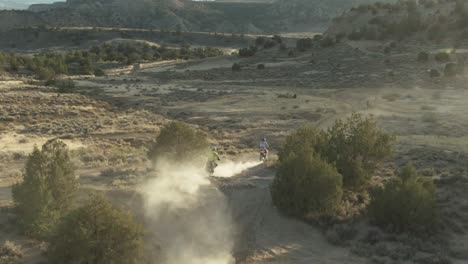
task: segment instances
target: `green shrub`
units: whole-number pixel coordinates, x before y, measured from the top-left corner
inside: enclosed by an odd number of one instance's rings
[[[423,52],[419,52],[417,58],[418,61],[421,62],[427,62],[429,60],[429,56],[430,56],[428,52],[421,51]]]
[[[257,37],[255,41],[255,46],[260,47],[264,45],[266,43],[267,39],[264,37]]]
[[[413,232],[417,233],[427,231],[433,232],[433,229],[436,222],[436,205],[435,186],[431,180],[420,177],[413,166],[407,165],[401,172],[397,178],[390,181],[382,188],[376,189],[372,194],[372,200],[369,209],[370,216],[377,225],[398,232]]]
[[[279,35],[274,35],[271,39],[277,43],[280,44],[284,43],[283,42],[283,40],[281,36]]]
[[[241,69],[241,65],[238,63],[234,63],[231,68],[233,72],[234,71],[240,71]]]
[[[304,38],[296,41],[296,46],[297,50],[301,51],[305,51],[311,49],[313,47],[313,43],[311,38]]]
[[[99,77],[100,76],[104,76],[105,74],[105,72],[100,68],[96,68],[94,71],[94,75]]]
[[[449,63],[445,65],[444,71],[444,75],[447,77],[453,77],[457,75],[458,71],[458,65],[455,63]]]
[[[350,40],[357,41],[362,39],[363,37],[363,35],[361,31],[354,30],[348,35],[348,39]]]
[[[323,47],[330,47],[334,45],[335,43],[334,39],[328,36],[324,38],[320,41],[320,45]]]
[[[155,142],[151,147],[149,153],[149,159],[156,160],[159,158],[165,158],[170,160],[183,162],[184,161],[190,161],[204,155],[208,149],[209,145],[206,136],[201,131],[196,131],[186,124],[174,121],[169,123],[162,128]]]
[[[70,79],[63,79],[61,80],[56,80],[50,85],[57,87],[58,89],[58,93],[70,93],[74,91],[75,85],[74,81]]]
[[[143,249],[143,229],[141,225],[137,224],[130,213],[113,208],[109,202],[101,196],[96,195],[89,200],[85,205],[73,211],[63,219],[53,236],[49,240],[49,246],[47,254],[50,263],[54,264],[69,263],[135,264],[142,263]]]
[[[78,182],[74,173],[74,167],[71,161],[67,147],[62,141],[56,140],[50,140],[43,145],[41,151],[37,148],[30,154],[26,162],[23,182],[14,185],[12,189],[13,198],[15,205],[15,211],[18,217],[17,223],[22,230],[26,233],[34,236],[41,237],[47,236],[58,221],[67,211],[70,208],[74,194],[78,186]]]
[[[318,217],[333,214],[339,205],[342,197],[342,177],[333,166],[322,160],[315,154],[311,151],[304,150],[303,152],[295,153],[283,158],[271,187],[272,200],[274,204],[286,213],[302,217]]]
[[[337,120],[334,125],[326,131],[321,131],[311,128],[303,128],[288,137],[278,153],[280,162],[295,153],[302,152],[306,149],[319,154],[321,158],[331,164],[335,165],[338,171],[343,177],[344,186],[348,188],[358,189],[364,187],[374,172],[377,166],[392,154],[393,150],[394,137],[378,129],[375,121],[371,118],[364,118],[362,115],[354,114],[346,120]]]
[[[280,162],[284,161],[289,157],[294,155],[298,155],[305,151],[313,151],[317,153],[321,153],[323,147],[326,143],[326,134],[322,131],[320,131],[312,127],[304,127],[299,129],[294,133],[288,136],[285,141],[282,145],[278,153],[278,157]]]
[[[313,36],[313,40],[316,41],[321,41],[323,37],[323,35],[321,34],[317,34]]]
[[[361,188],[367,182],[374,172],[378,164],[388,158],[393,152],[394,136],[388,134],[378,129],[377,125],[374,119],[357,114],[352,114],[347,120],[338,120],[327,132],[326,143],[320,155],[330,163],[335,164],[338,170],[343,176],[343,181],[345,186],[351,188]]]
[[[254,46],[247,48],[243,48],[239,49],[239,56],[242,57],[249,57],[254,56],[257,50],[258,49]]]
[[[285,43],[281,43],[279,47],[280,52],[281,51],[283,51],[287,50],[287,47]]]
[[[436,78],[441,76],[441,75],[438,70],[434,69],[431,69],[429,72],[430,77],[432,78]]]
[[[435,60],[438,62],[446,62],[450,61],[450,57],[449,53],[445,52],[440,52],[435,55]]]
[[[278,43],[276,41],[268,39],[268,41],[267,39],[263,46],[264,49],[269,49],[275,47]]]
[[[40,67],[42,68],[38,68],[36,71],[37,78],[41,80],[50,80],[55,78],[55,72],[51,69],[44,67]]]

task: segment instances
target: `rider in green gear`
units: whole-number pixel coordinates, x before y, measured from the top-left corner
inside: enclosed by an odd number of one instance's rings
[[[218,152],[217,154],[217,149],[216,147],[212,147],[212,150],[210,160],[211,161],[213,162],[220,161],[220,158]]]
[[[218,166],[217,161],[220,161],[220,158],[218,153],[217,152],[217,148],[214,146],[212,146],[211,150],[212,150],[210,155],[209,158],[207,165],[207,169],[210,174],[213,174],[216,167]]]

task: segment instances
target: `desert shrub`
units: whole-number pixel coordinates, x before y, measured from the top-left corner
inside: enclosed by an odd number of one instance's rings
[[[263,64],[258,64],[257,67],[257,69],[261,70],[265,69],[265,65]]]
[[[100,68],[96,68],[94,71],[94,75],[97,76],[104,76],[105,74],[105,72]]]
[[[298,155],[302,152],[306,150],[315,152],[320,153],[322,146],[326,144],[326,136],[324,132],[311,127],[304,127],[299,129],[294,133],[288,136],[285,141],[282,145],[278,153],[278,157],[280,162],[282,162],[291,156]]]
[[[128,212],[116,209],[102,196],[95,195],[81,207],[73,211],[65,217],[49,240],[49,246],[47,254],[50,263],[72,263],[133,264],[142,263],[143,247],[143,229],[141,225],[136,223],[132,215]]]
[[[287,50],[287,47],[285,43],[281,43],[279,47],[280,52],[281,51],[283,51]]]
[[[302,217],[318,217],[333,214],[337,207],[339,206],[342,194],[342,177],[333,166],[320,159],[320,157],[309,150],[303,148],[303,152],[296,152],[283,158],[271,187],[272,200],[274,204],[286,213]]]
[[[336,224],[332,226],[326,231],[325,235],[327,239],[327,241],[334,245],[340,246],[344,246],[348,245],[350,240],[354,239],[354,238],[357,234],[358,231],[353,225],[345,223],[343,224]]]
[[[315,41],[319,41],[322,40],[323,36],[322,34],[317,34],[313,36],[313,40]]]
[[[257,37],[255,41],[255,45],[258,47],[260,47],[264,45],[266,43],[267,39],[264,37]]]
[[[19,261],[24,255],[23,251],[21,247],[22,246],[17,245],[13,242],[7,240],[0,248],[0,263],[3,264],[10,264],[19,263]]]
[[[363,38],[367,40],[377,40],[378,36],[378,33],[375,27],[366,27],[364,31],[363,29]]]
[[[51,85],[57,87],[58,89],[58,93],[70,93],[74,91],[75,85],[74,81],[71,79],[63,79],[61,80],[54,80]]]
[[[420,62],[427,62],[429,60],[429,56],[430,56],[428,52],[422,51],[418,53],[417,60]]]
[[[281,36],[279,35],[274,35],[271,39],[277,43],[279,44],[283,43],[283,40]]]
[[[428,123],[433,124],[438,122],[437,117],[435,113],[433,112],[427,112],[423,114],[421,118],[421,121],[425,123]]]
[[[326,131],[318,131],[312,128],[303,128],[288,137],[278,153],[280,162],[291,155],[299,151],[300,153],[305,148],[319,154],[321,158],[331,164],[335,165],[338,171],[343,177],[344,186],[348,188],[362,188],[369,180],[378,165],[392,154],[393,150],[394,137],[378,129],[375,121],[371,118],[365,118],[358,114],[354,114],[346,120],[337,120],[333,126]]]
[[[240,71],[241,69],[241,67],[239,63],[234,63],[231,68],[233,72],[234,71]]]
[[[344,33],[340,33],[335,36],[336,42],[337,43],[341,43],[341,40],[347,35]]]
[[[374,119],[370,117],[364,117],[358,114],[352,114],[347,120],[338,120],[327,132],[326,144],[320,154],[329,162],[336,165],[337,169],[343,176],[343,181],[345,186],[351,188],[359,188],[366,184],[378,165],[393,153],[394,136],[388,134],[378,128]]]
[[[350,40],[357,41],[362,39],[363,37],[363,36],[362,32],[357,30],[353,30],[348,36],[349,41]]]
[[[305,51],[311,49],[313,47],[313,43],[311,38],[304,38],[296,41],[296,46],[297,50],[301,51]]]
[[[205,154],[208,148],[208,144],[206,136],[202,132],[194,130],[186,124],[179,122],[170,122],[161,129],[160,133],[156,139],[156,141],[151,147],[149,153],[149,158],[153,160],[163,157],[170,160],[179,161],[183,161],[192,160],[199,157],[201,154]]]
[[[385,47],[383,51],[385,55],[386,53],[388,56],[391,52],[391,47],[387,46],[388,47]]]
[[[432,78],[436,78],[441,76],[441,75],[438,70],[434,69],[431,69],[429,72],[430,77]]]
[[[264,49],[269,49],[275,47],[278,43],[272,40],[268,39],[268,41],[267,39],[263,46]]]
[[[59,219],[67,212],[71,205],[73,196],[79,185],[74,173],[74,167],[71,161],[67,146],[61,140],[50,140],[43,145],[41,150],[35,148],[26,161],[25,170],[23,177],[23,182],[15,184],[12,189],[15,211],[18,217],[17,223],[24,232],[34,236],[42,237],[48,235]]]
[[[45,67],[41,67],[37,69],[36,74],[38,79],[43,80],[50,80],[55,78],[55,72],[51,69]]]
[[[437,24],[430,26],[428,30],[427,31],[427,38],[432,41],[441,40],[445,37],[446,33],[442,27],[441,28],[440,24]]]
[[[382,98],[390,102],[393,102],[401,98],[401,95],[398,93],[388,93],[390,94],[386,94],[382,96]]]
[[[436,54],[435,57],[434,57],[437,62],[446,62],[450,61],[450,57],[449,53],[445,52],[440,52]]]
[[[458,72],[458,68],[457,64],[453,63],[449,63],[445,65],[444,71],[444,75],[447,77],[452,77],[456,76]]]
[[[370,216],[377,225],[390,229],[397,232],[415,232],[417,233],[432,230],[436,222],[436,207],[435,186],[431,180],[420,177],[413,166],[407,165],[400,173],[398,177],[386,183],[384,187],[376,189],[372,194],[372,200],[369,209]]]
[[[257,50],[258,49],[254,46],[247,48],[243,48],[239,49],[239,51],[238,53],[240,57],[249,57],[254,56]]]
[[[334,39],[329,36],[328,36],[324,38],[320,41],[320,45],[323,47],[330,47],[334,45],[335,43]]]

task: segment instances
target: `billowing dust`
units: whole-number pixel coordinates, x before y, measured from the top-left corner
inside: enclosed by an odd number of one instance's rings
[[[263,162],[257,161],[237,162],[231,161],[227,161],[225,162],[221,162],[217,168],[215,169],[214,176],[219,177],[231,177],[238,174],[242,173],[244,171],[257,166],[261,164]]]
[[[231,264],[235,262],[232,253],[234,244],[233,233],[233,223],[231,213],[224,195],[210,183],[209,178],[203,167],[192,164],[176,164],[166,161],[159,161],[156,165],[155,176],[142,187],[145,201],[145,215],[147,223],[148,231],[154,234],[155,243],[159,245],[161,251],[155,263],[174,264]]]

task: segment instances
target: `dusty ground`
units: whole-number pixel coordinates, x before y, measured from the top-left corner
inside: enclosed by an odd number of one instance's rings
[[[227,197],[237,228],[234,255],[239,263],[375,263],[446,263],[442,260],[449,259],[454,263],[467,263],[468,233],[468,202],[466,172],[467,168],[468,134],[466,75],[453,78],[430,79],[426,71],[432,68],[442,68],[438,63],[416,63],[416,56],[421,48],[399,46],[389,55],[383,54],[383,46],[377,47],[373,45],[354,47],[343,44],[327,49],[319,48],[292,56],[274,49],[261,52],[253,58],[222,57],[193,62],[173,63],[165,65],[146,65],[135,75],[126,74],[77,80],[77,94],[58,95],[52,90],[11,82],[0,82],[0,153],[2,158],[0,176],[0,202],[6,206],[11,202],[9,187],[20,174],[25,155],[33,146],[53,137],[66,139],[76,157],[83,186],[107,190],[131,190],[145,170],[144,147],[152,139],[166,119],[176,119],[200,126],[220,145],[223,156],[228,159],[240,158],[245,153],[254,153],[259,139],[268,136],[274,151],[286,135],[296,128],[308,124],[326,128],[336,119],[357,112],[374,115],[382,128],[398,136],[397,155],[378,176],[387,177],[390,169],[412,161],[425,176],[437,179],[439,187],[438,200],[445,231],[439,242],[429,241],[425,244],[400,237],[387,237],[361,222],[353,224],[357,234],[345,245],[337,246],[330,243],[326,234],[317,227],[283,216],[272,206],[268,187],[274,175],[274,170],[259,166],[232,178],[215,179],[215,183]],[[241,72],[232,72],[231,65],[238,61],[242,66]],[[257,64],[265,64],[266,70],[257,70]],[[369,236],[376,236],[379,243],[373,243]],[[410,252],[393,254],[389,252]]]

